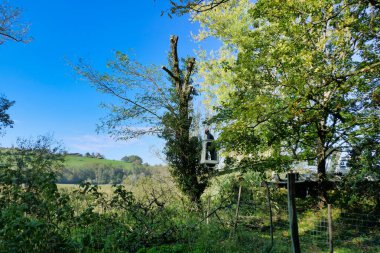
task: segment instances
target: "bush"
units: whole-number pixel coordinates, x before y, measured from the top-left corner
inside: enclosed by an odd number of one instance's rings
[[[72,210],[68,204],[68,196],[59,193],[55,181],[55,172],[63,163],[62,152],[59,146],[54,146],[55,142],[49,137],[41,136],[34,141],[30,140],[18,140],[18,147],[2,152],[0,157],[3,167],[0,171],[0,208],[1,212],[0,221],[0,252],[42,252],[65,251],[70,252],[73,248],[70,238],[66,234],[67,230],[58,228],[62,222],[71,220],[73,214]]]

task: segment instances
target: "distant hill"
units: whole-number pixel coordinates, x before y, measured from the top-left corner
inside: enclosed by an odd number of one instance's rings
[[[118,184],[123,183],[126,179],[129,182],[133,182],[142,177],[149,176],[155,173],[160,173],[162,169],[167,170],[166,166],[151,166],[147,164],[143,164],[121,161],[104,159],[102,156],[98,158],[85,156],[81,154],[78,153],[65,155],[64,167],[57,173],[57,183],[64,184],[78,184],[85,181],[97,184]],[[0,147],[0,153],[5,152],[11,149]]]
[[[64,163],[66,168],[79,169],[86,167],[90,167],[96,164],[97,165],[102,165],[112,167],[116,167],[130,170],[131,169],[132,169],[134,164],[127,162],[115,160],[101,159],[82,156],[76,155],[66,155],[65,158],[65,163]]]
[[[132,175],[150,175],[152,166],[146,165],[142,165],[121,161],[94,158],[82,156],[78,154],[79,155],[66,155],[65,158],[64,168],[58,173],[58,183],[65,183],[76,184],[85,181],[97,184],[115,184],[122,183],[127,178]]]

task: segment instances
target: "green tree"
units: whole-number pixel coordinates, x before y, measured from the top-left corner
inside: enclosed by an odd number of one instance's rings
[[[8,127],[12,127],[14,122],[11,119],[7,111],[8,111],[10,107],[14,104],[14,101],[11,101],[4,97],[5,96],[0,96],[0,135],[4,130],[4,128]]]
[[[124,156],[121,160],[127,162],[133,163],[141,165],[143,163],[143,159],[140,157],[136,155],[132,155],[128,156]]]
[[[334,151],[351,146],[350,139],[360,135],[375,124],[379,124],[378,107],[371,106],[378,96],[379,90],[379,8],[366,2],[358,1],[258,1],[254,4],[250,1],[231,1],[204,14],[198,14],[194,18],[200,22],[204,28],[198,36],[199,40],[213,35],[224,43],[217,57],[206,59],[201,65],[201,71],[205,76],[204,88],[212,91],[217,97],[217,112],[214,118],[222,132],[220,136],[226,149],[243,155],[255,169],[280,169],[291,165],[292,161],[307,160],[316,161],[321,181],[321,190],[326,176],[326,160]],[[206,83],[211,80],[220,81],[216,83]]]
[[[43,136],[33,140],[25,140],[19,139],[15,148],[4,150],[0,155],[0,182],[1,186],[0,191],[0,252],[12,252],[41,251],[48,252],[54,249],[59,249],[66,251],[70,251],[68,243],[65,239],[66,233],[60,226],[63,221],[71,222],[73,218],[73,211],[68,204],[68,196],[59,192],[56,183],[56,172],[63,166],[63,157],[61,148],[49,137]]]
[[[380,212],[380,197],[379,193],[380,185],[380,126],[377,120],[370,125],[372,126],[365,129],[365,132],[355,137],[351,140],[352,144],[350,155],[351,158],[348,164],[350,170],[344,181],[343,188],[343,192],[340,197],[340,201],[345,201],[344,205],[355,208],[358,210],[362,210],[369,204],[373,204],[371,212],[372,211]],[[380,115],[378,113],[375,118],[379,119]]]
[[[172,86],[169,90],[170,99],[173,103],[172,108],[174,109],[174,113],[166,111],[162,121],[164,128],[160,136],[166,140],[165,153],[169,164],[172,169],[171,172],[175,179],[176,179],[181,190],[189,196],[190,200],[196,203],[200,204],[200,197],[207,185],[211,174],[210,168],[200,165],[200,152],[201,146],[199,138],[190,135],[193,126],[193,120],[194,112],[191,103],[193,96],[197,94],[191,77],[195,70],[195,58],[189,58],[185,59],[183,68],[181,69],[178,57],[177,48],[178,37],[174,36],[171,39],[171,53],[169,57],[170,69],[162,67],[169,75]]]
[[[170,39],[171,45],[171,51],[169,55],[169,68],[161,67],[168,75],[169,82],[163,78],[162,71],[156,66],[144,66],[121,52],[116,52],[116,60],[109,63],[110,73],[101,73],[95,70],[89,65],[81,61],[76,68],[79,74],[86,78],[100,92],[111,95],[118,99],[121,104],[103,105],[110,110],[109,116],[103,120],[98,129],[105,130],[113,137],[123,140],[144,135],[156,135],[166,140],[165,153],[173,175],[177,180],[179,186],[186,195],[194,202],[198,202],[207,184],[210,172],[199,165],[199,149],[200,143],[197,137],[190,137],[193,124],[193,116],[192,100],[196,92],[192,84],[192,76],[195,71],[195,58],[184,58],[182,67],[178,56],[177,47],[178,37],[173,35]]]

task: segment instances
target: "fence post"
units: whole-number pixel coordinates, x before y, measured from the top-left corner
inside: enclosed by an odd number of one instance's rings
[[[295,192],[295,173],[291,172],[287,174],[287,178],[288,198],[288,203],[289,221],[291,237],[292,245],[292,252],[295,253],[300,253],[300,246],[298,230],[297,217],[296,213]]]
[[[240,183],[238,195],[237,206],[236,210],[235,221],[233,231],[234,234],[236,231],[237,226],[239,211],[240,201],[241,195],[241,191],[242,187]]]
[[[333,236],[332,232],[333,234],[332,223],[332,213],[331,204],[328,204],[328,235],[329,251],[331,253],[333,253]]]
[[[267,193],[267,200],[269,208],[270,228],[271,245],[273,248],[273,225],[272,210],[271,205],[270,190],[267,182],[265,180],[264,182],[266,187]]]
[[[211,196],[208,196],[208,202],[206,216],[206,223],[208,226],[209,222],[210,208],[210,206]]]

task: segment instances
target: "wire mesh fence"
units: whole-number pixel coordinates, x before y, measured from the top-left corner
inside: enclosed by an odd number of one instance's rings
[[[331,248],[341,250],[344,252],[380,252],[380,215],[360,213],[354,213],[338,208],[331,206],[330,221],[327,205],[323,207],[311,207],[301,205],[297,207],[299,238],[302,252],[329,252]],[[280,245],[281,252],[287,252],[291,250],[291,239],[289,229],[289,221],[287,199],[285,194],[274,196],[279,189],[273,188],[270,190],[273,194],[270,203],[266,197],[265,189],[254,189],[262,193],[241,190],[240,202],[236,194],[229,204],[212,211],[213,205],[209,205],[209,211],[210,215],[207,220],[207,224],[216,223],[222,224],[231,230],[230,234],[236,233],[249,232],[261,239],[266,244]],[[258,253],[261,250],[256,249]]]
[[[380,252],[380,215],[368,214],[353,213],[347,212],[343,210],[337,210],[338,214],[333,223],[333,239],[336,245],[340,245],[343,247],[357,250],[357,252]]]

